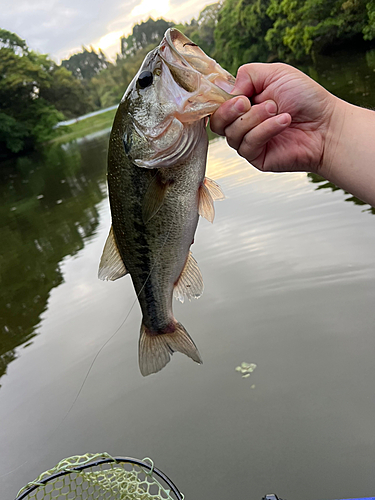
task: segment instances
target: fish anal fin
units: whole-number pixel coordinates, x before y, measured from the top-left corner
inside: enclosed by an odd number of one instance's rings
[[[199,215],[205,218],[212,223],[214,219],[215,213],[213,199],[208,189],[203,182],[199,188],[199,200],[198,211]]]
[[[221,188],[218,183],[217,183],[213,180],[207,177],[205,177],[204,181],[204,185],[206,186],[214,201],[220,201],[225,199],[225,196]]]
[[[203,279],[198,265],[191,252],[189,251],[188,257],[184,267],[175,285],[173,293],[175,298],[184,303],[184,297],[186,297],[190,300],[193,298],[198,298],[202,295],[204,287]]]
[[[144,223],[147,223],[158,211],[161,207],[163,203],[169,187],[171,184],[171,182],[163,182],[160,175],[156,173],[149,185],[144,197],[142,209],[142,215]]]
[[[99,266],[98,274],[98,278],[102,280],[108,280],[112,281],[116,280],[120,278],[128,273],[122,259],[115,240],[114,233],[112,225],[104,247],[101,258]]]
[[[169,362],[173,353],[178,351],[189,357],[194,361],[201,364],[202,360],[195,344],[183,326],[179,323],[175,321],[173,333],[158,333],[150,332],[142,322],[139,343],[139,367],[142,375],[146,376],[159,371]]]

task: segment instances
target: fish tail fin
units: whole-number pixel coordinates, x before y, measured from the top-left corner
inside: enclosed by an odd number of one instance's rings
[[[196,362],[202,365],[202,360],[198,350],[194,342],[181,323],[176,321],[166,333],[151,332],[142,322],[140,333],[139,346],[139,367],[142,375],[145,376],[160,371],[170,360],[172,354],[177,351],[186,355]],[[171,329],[174,331],[170,332]]]

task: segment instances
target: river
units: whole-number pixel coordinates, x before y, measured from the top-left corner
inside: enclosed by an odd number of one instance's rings
[[[204,362],[200,367],[178,353],[161,373],[143,379],[137,365],[140,312],[129,277],[111,283],[97,280],[97,267],[110,224],[105,174],[108,132],[1,165],[0,206],[0,328],[0,498],[12,499],[23,485],[68,456],[106,451],[115,456],[152,457],[157,467],[167,473],[189,499],[260,498],[271,491],[285,498],[310,500],[374,496],[375,489],[375,219],[373,209],[317,176],[303,174],[262,174],[248,165],[219,138],[210,143],[208,175],[219,182],[228,198],[216,204],[215,224],[200,220],[193,250],[205,280],[205,292],[199,300],[174,305],[175,314],[196,341]],[[375,107],[375,52],[360,56],[323,58],[306,71],[336,94],[356,104]],[[257,366],[246,378],[235,369],[245,362]]]

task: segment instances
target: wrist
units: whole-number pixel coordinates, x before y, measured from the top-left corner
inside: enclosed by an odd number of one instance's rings
[[[375,112],[370,110],[352,105],[335,97],[336,100],[327,131],[324,150],[318,173],[331,182],[371,205],[375,207]]]
[[[329,180],[335,175],[335,171],[340,163],[339,156],[343,153],[346,143],[344,136],[346,132],[346,124],[347,116],[349,113],[348,107],[351,105],[335,96],[331,95],[330,110],[327,114],[327,124],[326,126],[322,156],[316,172],[320,175]]]

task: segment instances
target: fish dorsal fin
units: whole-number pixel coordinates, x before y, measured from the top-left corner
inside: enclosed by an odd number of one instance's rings
[[[199,187],[199,200],[198,211],[199,215],[205,218],[212,223],[214,219],[215,213],[213,198],[210,193],[209,189],[206,187],[205,183],[201,183],[203,184]]]
[[[163,203],[169,187],[171,182],[163,182],[159,174],[160,173],[156,173],[149,185],[144,197],[142,209],[142,214],[143,220],[145,224],[156,214],[161,207]]]
[[[220,201],[225,199],[225,196],[222,190],[219,185],[213,180],[205,176],[204,183],[212,197],[214,201]]]
[[[186,297],[190,300],[193,298],[198,298],[202,295],[204,287],[203,280],[199,267],[190,250],[188,257],[184,267],[174,288],[174,297],[184,303],[184,297]]]
[[[112,281],[116,280],[120,278],[128,273],[122,259],[120,254],[116,243],[112,225],[104,247],[99,266],[98,274],[98,278],[102,280],[108,280]]]

